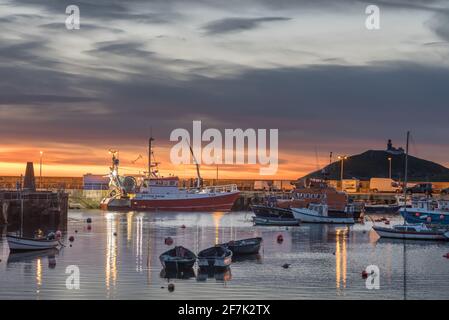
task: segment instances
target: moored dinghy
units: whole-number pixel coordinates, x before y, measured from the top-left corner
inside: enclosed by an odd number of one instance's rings
[[[169,270],[185,270],[192,269],[197,258],[195,254],[191,251],[181,246],[177,246],[160,255],[159,259],[163,267]]]
[[[265,226],[298,226],[300,222],[297,219],[293,218],[272,217],[263,217],[255,216],[254,215],[253,220],[254,225]]]
[[[10,235],[6,236],[8,243],[11,252],[26,251],[43,250],[55,248],[60,244],[58,239],[52,238],[54,239],[40,238],[29,238]]]
[[[448,240],[446,236],[447,232],[447,229],[442,229],[430,228],[423,224],[404,224],[402,225],[394,225],[393,228],[389,228],[376,226],[373,226],[373,229],[380,237],[396,239],[426,240]]]
[[[233,254],[232,251],[221,245],[219,245],[203,250],[198,253],[198,266],[201,268],[226,268],[230,266],[232,262],[232,258]]]
[[[294,218],[292,213],[290,209],[286,208],[282,208],[270,206],[260,205],[252,205],[251,208],[255,215],[253,218],[254,225],[279,226],[295,226],[299,224],[299,221]]]
[[[232,251],[233,255],[246,254],[256,254],[259,252],[261,244],[263,240],[260,236],[255,238],[251,238],[239,240],[230,241],[227,243],[221,245]]]

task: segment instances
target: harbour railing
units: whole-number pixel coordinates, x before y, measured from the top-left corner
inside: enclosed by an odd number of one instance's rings
[[[238,189],[237,184],[227,184],[229,185],[210,186],[208,186],[203,189],[205,191],[203,192],[214,193],[221,193],[234,192],[238,191]]]

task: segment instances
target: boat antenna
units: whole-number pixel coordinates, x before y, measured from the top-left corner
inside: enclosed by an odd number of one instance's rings
[[[194,154],[191,144],[189,142],[189,148],[193,159],[196,167],[197,177],[197,188],[199,189],[201,187],[201,183],[202,179],[200,175],[199,165],[197,160]]]

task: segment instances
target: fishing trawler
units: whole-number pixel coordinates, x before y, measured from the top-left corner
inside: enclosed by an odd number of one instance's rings
[[[328,184],[326,180],[318,179],[307,179],[305,180],[301,180],[296,183],[296,188],[291,193],[291,198],[286,200],[278,199],[276,206],[282,208],[308,208],[312,204],[319,204],[325,201],[327,206],[327,211],[329,216],[338,217],[342,215],[345,216],[349,211],[355,220],[360,218],[363,207],[354,203],[350,203],[347,193],[338,191],[333,187]]]
[[[192,188],[181,188],[179,178],[175,176],[162,177],[157,169],[158,163],[152,161],[153,154],[152,145],[153,138],[149,139],[149,152],[148,175],[142,179],[140,185],[137,184],[137,180],[131,177],[120,178],[118,174],[118,158],[113,154],[113,163],[110,174],[111,184],[115,192],[112,196],[104,199],[101,204],[102,208],[107,209],[120,209],[127,208],[132,210],[145,211],[230,211],[234,203],[239,196],[240,192],[235,184],[227,185],[203,187],[199,167],[191,148],[191,152],[196,166],[197,175],[196,186]]]

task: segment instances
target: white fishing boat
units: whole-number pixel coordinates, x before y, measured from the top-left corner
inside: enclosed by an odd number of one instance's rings
[[[442,229],[429,228],[424,224],[406,224],[404,225],[395,225],[391,228],[381,227],[377,226],[373,226],[373,228],[380,237],[396,239],[402,239],[425,240],[448,240],[446,234],[449,236],[447,229],[442,228]]]
[[[59,245],[59,240],[55,239],[39,238],[29,238],[10,235],[6,236],[8,243],[11,252],[22,251],[43,250],[55,248]]]
[[[328,211],[328,207],[326,204],[310,203],[308,208],[291,208],[294,218],[304,223],[319,223],[342,224],[354,224],[355,222],[353,214],[348,214],[344,213],[337,216],[329,216]]]

